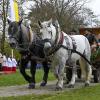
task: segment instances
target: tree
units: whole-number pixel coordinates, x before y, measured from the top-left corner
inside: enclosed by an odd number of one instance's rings
[[[96,25],[100,24],[100,21],[98,20],[98,16],[96,16],[92,10],[88,8],[83,8],[82,13],[82,18],[84,18],[85,25],[87,25],[91,27],[95,26],[93,25],[98,26]]]
[[[4,46],[6,33],[6,25],[8,24],[6,24],[8,12],[8,8],[9,2],[8,0],[2,0],[0,3],[0,10],[1,8],[0,12],[1,16],[0,15],[1,20],[0,20],[2,24],[1,24],[0,28],[1,26],[1,31],[0,29],[1,35],[1,45],[0,43],[1,47],[1,52],[4,52]]]
[[[52,17],[54,19],[58,19],[59,22],[61,26],[62,30],[65,30],[63,31],[67,32],[75,27],[76,28],[80,26],[80,23],[83,23],[83,19],[81,18],[79,14],[87,0],[34,0],[35,3],[34,6],[31,10],[32,11],[29,15],[30,18],[33,23],[32,23],[34,28],[35,25],[33,24],[37,23],[37,20],[41,20],[41,21],[49,19]]]
[[[0,48],[1,50],[0,49],[1,52],[5,52],[5,39],[7,35],[7,18],[9,11],[9,0],[1,0],[0,3],[0,23],[1,21],[0,28]],[[21,5],[26,1],[23,0],[21,0],[19,4]],[[23,13],[22,9],[21,10]]]

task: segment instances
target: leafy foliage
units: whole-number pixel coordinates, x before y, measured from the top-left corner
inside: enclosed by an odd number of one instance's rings
[[[100,48],[96,48],[98,49],[96,51],[92,53],[91,58],[92,63],[93,62],[99,59],[100,59]]]

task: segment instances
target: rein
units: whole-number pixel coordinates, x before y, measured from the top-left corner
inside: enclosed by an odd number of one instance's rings
[[[83,57],[91,66],[92,64],[83,54],[79,52],[74,49],[70,49],[63,45],[60,46],[67,50],[71,50],[73,54],[74,53],[75,53],[79,54],[82,58]]]
[[[58,43],[57,43],[57,38],[56,38],[56,44],[51,47],[51,50],[48,53],[46,53],[46,56],[49,56],[53,54],[60,49],[64,39],[63,33],[61,32],[60,40],[58,41]],[[58,36],[57,37],[58,37]]]
[[[91,65],[93,64],[82,54],[74,49],[71,49],[61,44],[58,45],[55,46],[55,49],[52,50],[52,52],[50,52],[45,56],[49,56],[48,57],[55,53],[56,52],[61,48],[63,48],[67,50],[69,50],[73,53],[77,53],[78,54],[82,57]]]

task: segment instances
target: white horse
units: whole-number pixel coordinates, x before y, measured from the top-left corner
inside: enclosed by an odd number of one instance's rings
[[[72,78],[69,84],[69,86],[74,86],[75,82],[76,70],[76,61],[79,60],[80,62],[81,68],[83,73],[84,71],[85,73],[85,86],[89,86],[92,72],[91,65],[87,62],[88,61],[86,60],[90,61],[91,52],[89,43],[87,39],[87,38],[82,35],[72,35],[70,36],[65,33],[61,31],[58,21],[56,21],[55,25],[53,25],[52,20],[51,18],[49,21],[39,22],[41,36],[44,42],[44,49],[46,54],[48,55],[48,53],[52,52],[51,54],[53,53],[52,67],[54,68],[54,74],[58,80],[56,85],[56,89],[62,89],[63,87],[63,81],[64,69],[66,65],[66,61],[71,61],[71,63],[73,67],[72,74]],[[84,56],[84,58],[80,56],[80,55],[75,52],[72,51],[76,51],[80,53]],[[87,60],[84,59],[85,57]]]

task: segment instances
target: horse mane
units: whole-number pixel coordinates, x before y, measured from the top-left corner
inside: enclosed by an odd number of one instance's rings
[[[30,26],[28,27],[22,24],[21,23],[21,28],[23,33],[27,35],[29,43],[31,43],[33,41],[34,35],[32,30]]]
[[[33,34],[31,26],[28,27],[29,35],[29,42],[32,42],[33,40]]]

